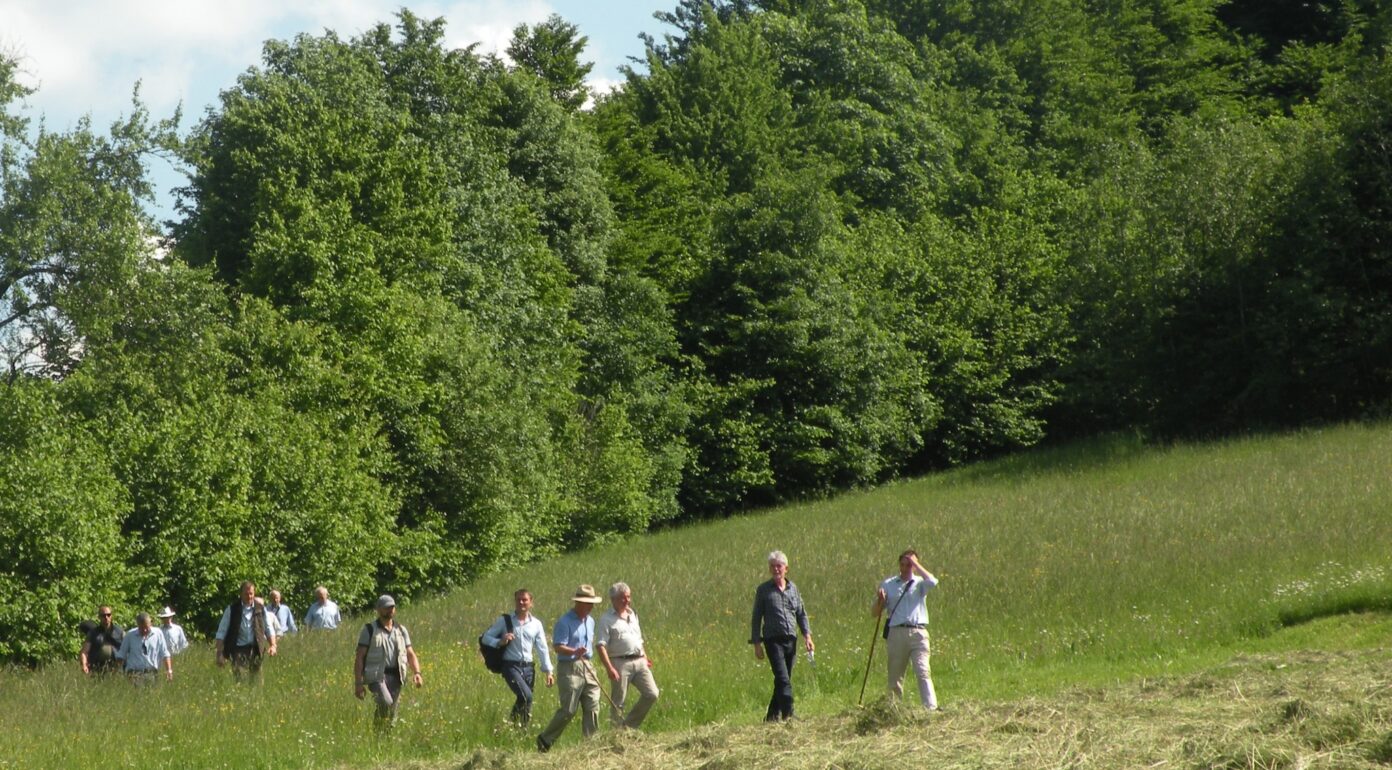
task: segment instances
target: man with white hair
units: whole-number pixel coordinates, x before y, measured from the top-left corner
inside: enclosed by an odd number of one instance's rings
[[[277,636],[282,636],[286,634],[295,634],[298,630],[292,611],[288,606],[282,602],[282,593],[278,590],[272,589],[269,594],[269,600],[267,604],[267,615],[274,618],[278,626]]]
[[[766,715],[766,721],[782,721],[794,717],[794,702],[791,675],[797,656],[796,642],[798,630],[803,634],[806,653],[812,654],[815,648],[803,600],[795,585],[787,579],[788,559],[782,551],[775,550],[768,555],[767,562],[771,579],[758,586],[754,599],[750,639],[757,660],[763,660],[766,653],[774,676],[774,689]]]
[[[342,621],[338,605],[330,599],[327,587],[320,585],[315,590],[316,600],[308,609],[304,619],[304,627],[311,629],[334,630]]]
[[[616,726],[638,729],[660,694],[651,671],[653,663],[647,653],[638,618],[631,605],[631,590],[625,582],[616,582],[608,591],[612,607],[601,616],[596,628],[595,644],[612,684],[611,719]],[[625,716],[624,709],[627,689],[630,681],[639,692],[639,699]]]

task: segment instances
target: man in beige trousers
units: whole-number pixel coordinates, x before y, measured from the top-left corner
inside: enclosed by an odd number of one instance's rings
[[[611,606],[601,617],[597,625],[595,645],[608,676],[612,682],[611,717],[615,726],[638,729],[660,694],[651,671],[652,662],[647,653],[637,615],[631,605],[631,591],[627,583],[617,582],[608,590]],[[623,712],[629,683],[639,692],[639,698],[625,716]]]
[[[872,612],[877,618],[887,605],[891,610],[887,619],[888,679],[889,696],[893,701],[902,698],[902,684],[908,665],[912,664],[917,679],[921,704],[929,711],[937,711],[938,703],[931,677],[928,625],[929,620],[925,602],[927,592],[938,585],[938,580],[919,563],[917,553],[911,549],[901,554],[899,560],[899,574],[886,579],[879,586]]]

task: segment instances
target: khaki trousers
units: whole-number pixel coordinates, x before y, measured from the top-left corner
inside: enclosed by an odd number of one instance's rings
[[[615,726],[638,729],[659,697],[659,692],[645,656],[631,658],[610,660],[619,674],[619,679],[612,682],[612,692],[611,719]],[[630,682],[639,693],[639,699],[628,712],[626,717],[623,713],[627,691]]]
[[[541,742],[549,747],[558,739],[578,710],[583,707],[582,728],[585,738],[597,733],[601,691],[589,661],[574,661],[560,660],[557,666],[556,675],[559,700],[559,707],[540,736]]]
[[[903,697],[902,683],[908,666],[911,662],[918,682],[921,705],[930,710],[936,709],[938,705],[934,687],[931,679],[929,634],[927,630],[900,626],[890,628],[887,642],[888,658],[888,691],[891,699],[897,700]]]

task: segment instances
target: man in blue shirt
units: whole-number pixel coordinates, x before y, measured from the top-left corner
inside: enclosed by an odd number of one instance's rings
[[[938,580],[919,563],[916,551],[909,549],[899,556],[899,574],[886,579],[880,584],[871,613],[878,617],[886,605],[891,609],[887,621],[888,685],[890,699],[895,700],[902,698],[902,684],[906,669],[911,661],[916,675],[921,703],[926,710],[933,711],[939,708],[931,676],[927,610],[925,601],[927,591],[937,586]]]
[[[338,605],[330,599],[327,588],[321,585],[316,588],[316,600],[309,608],[304,619],[305,628],[331,630],[336,629],[341,621]]]
[[[594,620],[591,616],[592,610],[601,600],[591,585],[582,584],[573,597],[573,609],[565,614],[555,623],[552,642],[558,654],[559,707],[547,727],[537,738],[537,747],[542,752],[548,751],[568,725],[578,709],[583,705],[582,728],[585,738],[597,733],[601,693],[599,682],[591,663],[594,635]]]
[[[161,667],[165,670],[167,680],[173,681],[172,659],[164,634],[152,627],[151,619],[148,613],[142,612],[136,616],[137,628],[134,632],[125,634],[120,647],[114,656],[123,662],[125,671],[137,686],[151,683]]]
[[[273,589],[270,593],[270,599],[266,608],[268,613],[275,616],[280,626],[280,635],[297,633],[297,626],[292,612],[288,606],[282,603],[282,595],[280,591]]]
[[[505,667],[501,675],[516,698],[510,717],[519,727],[527,726],[530,720],[535,682],[534,652],[541,662],[541,667],[546,676],[546,685],[551,688],[555,682],[543,625],[539,619],[530,614],[533,601],[530,591],[524,588],[514,593],[515,610],[511,632],[505,619],[500,616],[483,636],[484,644],[504,648],[503,659]]]

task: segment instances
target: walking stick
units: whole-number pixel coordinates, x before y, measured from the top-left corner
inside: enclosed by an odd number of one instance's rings
[[[875,623],[869,655],[858,700],[858,706],[863,705],[863,698],[870,669],[872,664],[875,647],[877,640],[880,635],[880,621],[883,610],[883,605],[881,605],[875,616]]]
[[[603,695],[604,699],[608,701],[612,708],[622,716],[622,712],[604,687],[602,682],[598,679],[597,672],[590,661],[585,659],[581,659],[587,681],[592,680]]]

